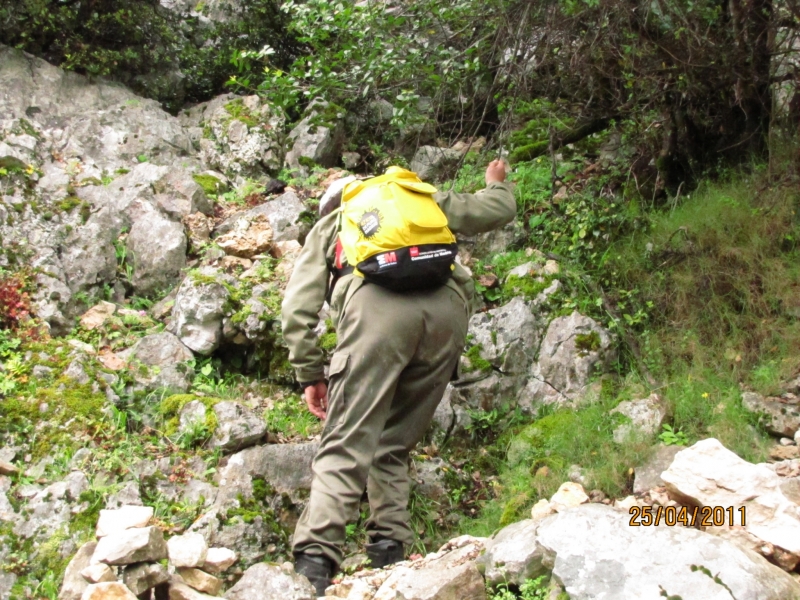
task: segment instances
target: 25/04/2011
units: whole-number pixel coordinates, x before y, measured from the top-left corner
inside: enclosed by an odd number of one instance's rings
[[[740,508],[716,506],[694,507],[689,508],[685,507],[664,506],[634,506],[629,509],[631,516],[629,526],[657,526],[663,524],[669,526],[681,525],[686,526],[724,526],[727,522],[730,526],[737,525],[745,526],[746,517],[746,507],[738,507]],[[741,519],[736,519],[737,515]]]

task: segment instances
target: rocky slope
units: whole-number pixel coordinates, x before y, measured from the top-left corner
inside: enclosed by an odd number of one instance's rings
[[[0,50],[0,267],[26,273],[31,287],[30,310],[46,326],[3,353],[0,425],[0,598],[310,598],[310,587],[287,566],[264,563],[287,559],[287,540],[306,498],[318,430],[286,385],[292,383],[277,322],[282,289],[313,218],[316,199],[343,171],[333,168],[292,187],[274,179],[284,167],[305,176],[317,165],[335,167],[342,157],[341,116],[319,103],[289,132],[282,116],[255,97],[223,96],[174,117],[115,83],[91,82],[5,47]],[[518,586],[540,574],[551,576],[552,598],[565,591],[573,598],[659,598],[662,591],[685,598],[799,598],[800,470],[797,441],[799,381],[777,398],[746,397],[749,407],[770,414],[771,429],[785,439],[768,466],[748,464],[709,439],[681,452],[660,450],[653,464],[637,467],[633,497],[615,500],[579,487],[580,471],[555,496],[534,506],[531,520],[513,524],[489,539],[456,538],[436,553],[383,571],[360,570],[340,581],[328,594],[349,600],[483,598],[500,582]],[[504,281],[483,281],[488,287],[514,281],[520,296],[472,317],[462,379],[450,387],[436,415],[434,437],[440,441],[469,432],[474,415],[516,407],[528,418],[544,405],[578,407],[600,395],[593,378],[614,359],[616,338],[600,324],[581,313],[554,314],[548,299],[561,290],[560,266],[531,249]],[[619,404],[618,440],[657,433],[668,414],[662,398],[655,394]],[[681,507],[721,507],[723,518],[702,526],[630,526],[631,512],[646,506],[677,517]],[[415,460],[419,492],[446,505],[448,465],[438,457]],[[507,248],[519,235],[519,225],[460,243],[464,264]],[[440,160],[452,162],[452,153],[423,148],[414,164],[435,179]],[[250,377],[225,380],[218,372],[223,361],[234,362]],[[336,343],[322,316],[318,332],[324,348]]]

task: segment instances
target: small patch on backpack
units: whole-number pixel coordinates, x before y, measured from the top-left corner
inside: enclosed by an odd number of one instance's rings
[[[376,235],[380,229],[381,225],[382,217],[380,213],[377,209],[372,209],[369,211],[364,213],[361,217],[358,224],[359,230],[364,237],[364,238],[369,239]]]

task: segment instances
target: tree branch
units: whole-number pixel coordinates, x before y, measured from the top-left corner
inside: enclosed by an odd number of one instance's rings
[[[555,132],[551,140],[543,140],[522,146],[516,149],[510,156],[510,162],[513,163],[531,160],[548,152],[552,148],[553,151],[557,150],[564,146],[577,142],[595,133],[605,130],[610,124],[613,118],[601,118],[589,122],[574,129]]]

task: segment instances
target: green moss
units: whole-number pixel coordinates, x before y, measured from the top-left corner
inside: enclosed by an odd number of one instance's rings
[[[194,181],[202,187],[207,196],[215,196],[227,191],[227,186],[217,178],[211,175],[205,174],[197,174],[193,176]]]
[[[237,311],[232,314],[231,318],[231,322],[236,325],[243,323],[252,313],[252,309],[251,305],[247,304],[242,309]],[[228,308],[234,308],[232,306]]]
[[[242,122],[250,128],[257,127],[260,123],[259,119],[251,114],[249,110],[245,107],[242,98],[238,98],[225,105],[225,109],[231,117],[231,120],[238,120]]]
[[[465,354],[466,357],[469,361],[472,371],[477,370],[484,372],[488,372],[492,370],[492,366],[490,362],[483,358],[480,353],[481,353],[482,347],[480,343],[469,348]]]
[[[318,344],[322,349],[330,352],[334,350],[337,344],[337,336],[336,332],[330,332],[322,335],[319,339]]]
[[[300,156],[297,160],[300,165],[306,168],[310,169],[318,165],[314,160],[309,157],[304,156]]]
[[[276,493],[273,487],[262,478],[254,478],[252,482],[253,497],[256,502],[266,503],[268,499]]]
[[[37,139],[37,140],[41,138],[39,133],[33,126],[30,122],[25,119],[20,119],[19,122],[20,129],[26,134],[31,136]]]
[[[536,278],[526,276],[520,277],[512,275],[507,277],[503,285],[503,297],[509,299],[514,297],[521,296],[529,300],[534,299],[549,286],[551,282],[551,278],[544,278],[540,281]]]
[[[533,143],[524,145],[514,150],[509,157],[510,162],[513,163],[531,160],[546,153],[549,147],[549,141],[540,141]]]
[[[223,285],[223,283],[218,281],[215,276],[211,275],[204,274],[197,270],[191,270],[188,274],[192,281],[196,284],[201,285],[205,285],[214,284]]]
[[[82,204],[82,200],[76,196],[71,195],[62,200],[57,205],[60,210],[64,212],[69,212]]]
[[[585,334],[579,334],[575,336],[575,345],[580,354],[584,355],[599,350],[601,346],[601,342],[599,334],[595,331]]]
[[[102,186],[103,182],[99,179],[95,177],[89,177],[82,180],[81,179],[80,186]]]
[[[219,398],[203,396],[197,396],[193,394],[176,394],[163,399],[159,407],[159,413],[166,419],[165,432],[168,435],[172,435],[178,430],[180,412],[187,403],[194,401],[200,401],[206,408],[205,427],[209,435],[213,434],[219,424],[216,415],[212,407],[223,400]]]

